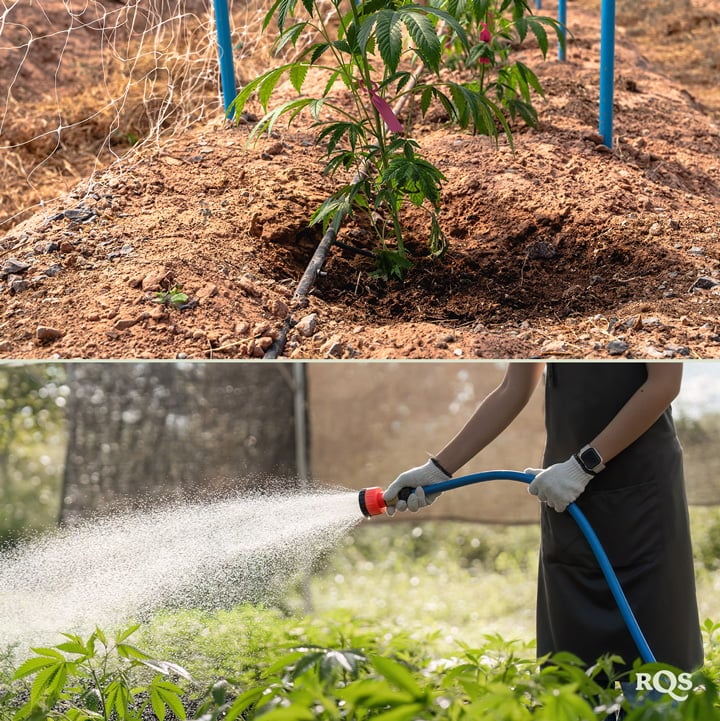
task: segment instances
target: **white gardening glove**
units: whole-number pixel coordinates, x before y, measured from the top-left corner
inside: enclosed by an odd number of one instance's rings
[[[545,469],[526,469],[525,473],[534,474],[535,478],[530,484],[528,490],[532,495],[536,495],[539,499],[558,512],[564,511],[570,503],[574,502],[583,491],[593,475],[584,470],[576,458],[573,456],[567,461],[555,464]]]
[[[410,469],[399,475],[384,492],[383,497],[387,505],[387,516],[393,516],[395,512],[408,510],[415,512],[431,504],[441,493],[426,495],[423,487],[428,485],[447,480],[451,477],[435,464],[431,459],[424,465]],[[410,494],[406,501],[397,498],[399,491],[406,486],[417,489]]]

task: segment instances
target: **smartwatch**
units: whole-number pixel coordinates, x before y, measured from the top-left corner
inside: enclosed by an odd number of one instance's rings
[[[588,473],[595,475],[605,468],[602,457],[600,455],[597,450],[589,445],[586,445],[574,456],[584,470]]]

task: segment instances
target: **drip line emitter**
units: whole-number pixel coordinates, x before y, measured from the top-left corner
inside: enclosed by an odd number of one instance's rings
[[[633,613],[628,601],[606,553],[598,537],[580,508],[573,502],[568,505],[566,510],[572,516],[588,543],[606,580],[626,626],[644,663],[652,663],[656,660]],[[494,470],[467,475],[424,486],[423,490],[429,495],[452,490],[468,485],[494,480],[512,480],[529,484],[534,478],[533,474],[507,470]],[[368,518],[385,513],[388,506],[383,496],[383,489],[379,487],[371,487],[360,490],[358,499],[361,512]],[[405,500],[416,489],[407,487],[400,490],[398,498]]]

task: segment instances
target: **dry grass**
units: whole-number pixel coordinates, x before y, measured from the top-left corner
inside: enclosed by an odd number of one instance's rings
[[[28,0],[19,0],[6,6],[0,22],[0,170],[4,181],[0,190],[0,229],[6,231],[39,208],[43,203],[71,189],[79,179],[126,157],[129,151],[182,131],[201,121],[222,116],[214,19],[200,0],[130,0],[122,5],[112,1],[45,0],[42,4]],[[231,22],[237,79],[241,84],[270,63],[272,34],[260,35],[265,9],[262,0],[230,0]]]

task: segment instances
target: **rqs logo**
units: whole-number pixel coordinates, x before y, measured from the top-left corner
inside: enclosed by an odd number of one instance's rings
[[[646,672],[637,672],[636,677],[636,690],[655,691],[659,693],[666,694],[676,701],[682,701],[686,699],[692,687],[691,674],[687,672],[676,673],[667,669],[661,669],[653,674]]]

